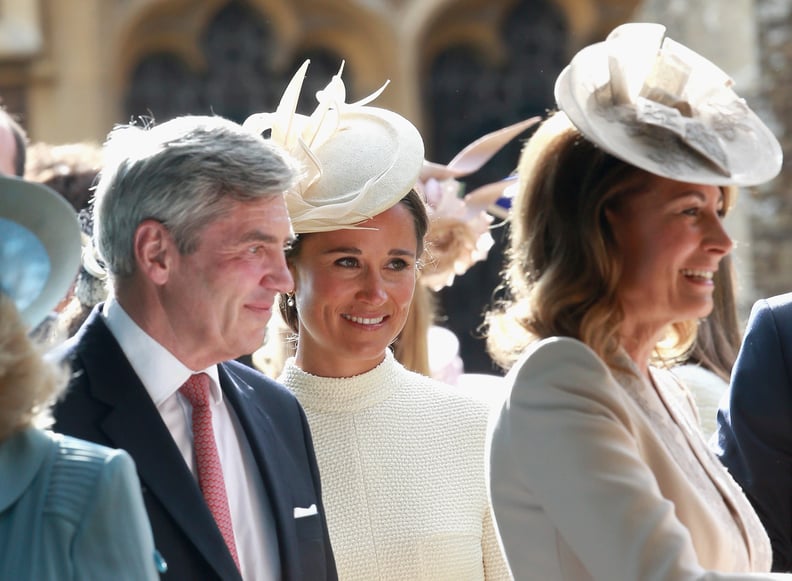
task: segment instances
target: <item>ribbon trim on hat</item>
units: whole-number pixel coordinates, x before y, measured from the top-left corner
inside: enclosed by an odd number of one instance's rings
[[[737,97],[731,89],[733,82],[724,72],[684,46],[667,37],[662,40],[662,45],[651,50],[636,48],[636,39],[629,35],[621,36],[607,39],[609,81],[595,92],[595,98],[601,114],[626,125],[631,134],[657,143],[658,162],[683,161],[666,159],[675,149],[662,147],[662,142],[677,137],[688,147],[711,163],[715,170],[726,177],[731,176],[728,157],[723,142],[733,140],[736,134],[735,128],[749,111],[745,102]],[[636,94],[635,88],[638,82],[640,87]]]

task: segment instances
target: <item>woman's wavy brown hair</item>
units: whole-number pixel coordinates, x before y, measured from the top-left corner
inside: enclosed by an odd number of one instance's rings
[[[607,153],[583,137],[562,112],[556,112],[547,119],[527,143],[521,155],[518,171],[518,191],[512,206],[510,240],[504,277],[505,296],[488,315],[485,322],[489,353],[499,365],[508,369],[532,341],[552,336],[573,337],[587,344],[609,365],[617,368],[616,355],[620,348],[620,328],[624,315],[616,295],[621,273],[620,255],[605,210],[620,198],[638,189],[648,173]],[[657,347],[657,356],[664,361],[682,358],[695,337],[696,321],[671,324],[667,338]],[[724,203],[728,208],[733,193],[730,188],[724,188]]]

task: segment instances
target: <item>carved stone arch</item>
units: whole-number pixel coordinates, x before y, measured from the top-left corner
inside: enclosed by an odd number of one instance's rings
[[[461,0],[436,13],[434,21],[426,25],[419,44],[422,53],[421,86],[426,117],[423,124],[428,157],[433,161],[446,163],[467,144],[486,133],[523,119],[542,114],[554,105],[553,88],[556,77],[568,60],[569,30],[565,13],[554,0]],[[477,264],[439,293],[439,301],[446,326],[458,336],[466,371],[491,372],[495,369],[486,353],[484,341],[478,330],[483,321],[482,314],[491,303],[493,294],[500,281],[506,226],[492,230],[496,243],[486,261]],[[467,189],[504,178],[515,170],[522,140],[514,140],[476,173],[463,179]]]
[[[397,77],[402,69],[395,60],[397,41],[393,27],[384,15],[350,2],[339,3],[332,0],[163,0],[146,2],[126,18],[126,23],[119,34],[121,50],[117,70],[119,94],[129,96],[135,89],[131,84],[142,66],[151,93],[158,92],[152,77],[174,89],[176,101],[170,109],[207,109],[214,97],[196,90],[189,94],[178,89],[185,83],[194,82],[196,77],[211,74],[202,39],[216,19],[232,5],[243,6],[261,16],[260,20],[271,40],[266,73],[272,76],[272,86],[281,91],[291,75],[307,56],[314,60],[305,83],[304,95],[310,95],[329,81],[330,76],[337,71],[342,60],[346,61],[344,77],[352,99],[364,96],[380,87],[387,79]],[[391,89],[378,102],[383,106],[397,108],[398,98]],[[269,98],[261,99],[260,107],[270,107]],[[240,115],[245,104],[234,109]],[[146,114],[139,111],[130,114]],[[234,113],[225,113],[234,118]]]
[[[130,66],[128,86],[124,92],[124,108],[129,116],[151,115],[160,120],[187,113],[207,114],[213,112],[240,122],[253,112],[274,109],[289,79],[307,53],[322,65],[319,69],[337,71],[341,57],[318,49],[308,49],[301,45],[302,32],[299,19],[294,16],[287,46],[283,45],[283,38],[273,26],[275,21],[265,12],[267,4],[250,0],[214,0],[213,8],[193,17],[189,27],[179,37],[197,53],[198,66],[182,58],[180,52],[155,50],[144,54]],[[307,100],[329,80],[329,75],[321,78],[315,76],[306,80],[304,94]],[[173,28],[178,18],[167,16],[165,20],[147,22],[147,28]]]
[[[495,1],[481,0],[465,3],[455,0],[423,0],[425,1],[411,3],[405,12],[402,22],[402,30],[407,31],[412,31],[413,39],[418,42],[425,38],[428,31],[435,31],[437,22],[443,21],[447,18],[456,19],[454,15],[463,13],[462,5],[474,7],[490,6],[497,11],[514,4],[514,0],[507,0]],[[566,19],[568,32],[573,46],[582,42],[592,37],[597,29],[601,13],[600,1],[596,0],[551,0],[561,9]],[[450,36],[461,33],[452,23],[446,33]],[[638,4],[641,0],[615,0],[610,3]]]
[[[208,24],[217,13],[234,0],[149,0],[138,5],[133,13],[127,15],[118,33],[120,39],[115,84],[123,95],[136,65],[148,55],[158,53],[167,53],[173,55],[194,71],[202,70],[206,64],[198,40]],[[255,10],[265,19],[272,22],[272,29],[281,51],[277,56],[283,61],[280,66],[285,66],[292,48],[297,44],[299,37],[298,20],[288,0],[244,0],[245,4]]]
[[[362,3],[332,0],[293,0],[293,7],[300,21],[301,38],[300,45],[303,50],[324,50],[340,55],[345,61],[345,79],[354,79],[348,86],[352,99],[364,96],[379,88],[388,79],[395,80],[402,75],[397,47],[403,42],[397,35],[397,31],[386,15],[366,7]],[[377,101],[380,106],[398,108],[399,101],[393,88],[389,88]]]
[[[450,161],[450,156],[473,139],[486,132],[528,116],[543,113],[545,109],[553,106],[552,89],[556,75],[566,63],[569,32],[565,14],[554,0],[463,0],[449,7],[445,13],[435,13],[436,19],[425,28],[419,45],[421,49],[421,68],[418,72],[421,81],[424,109],[428,116],[424,124],[429,150],[439,162]],[[458,107],[454,114],[448,113]]]

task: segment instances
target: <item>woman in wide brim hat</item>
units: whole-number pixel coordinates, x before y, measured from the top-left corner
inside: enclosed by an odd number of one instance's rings
[[[68,578],[157,579],[166,566],[154,549],[153,538],[132,459],[125,453],[44,430],[51,422],[48,409],[66,383],[66,371],[45,363],[40,352],[27,336],[30,328],[38,324],[65,295],[77,272],[80,256],[80,233],[75,213],[64,199],[47,187],[14,178],[0,177],[0,325],[0,520],[0,579],[56,580]]]
[[[390,346],[402,330],[414,295],[428,222],[424,203],[414,190],[424,159],[423,141],[415,126],[398,114],[367,105],[378,94],[348,105],[340,72],[318,96],[319,106],[310,116],[296,115],[295,109],[307,63],[294,76],[276,112],[252,116],[245,125],[256,133],[271,129],[271,138],[302,160],[306,171],[296,190],[285,195],[296,239],[286,255],[294,280],[294,292],[281,298],[281,314],[296,335],[296,355],[287,361],[279,380],[296,394],[308,417],[322,479],[322,491],[339,578],[367,580],[510,579],[493,524],[484,479],[484,447],[488,409],[484,402],[475,401],[434,380],[407,370],[395,360]]]
[[[771,554],[769,541],[748,500],[699,435],[695,408],[687,391],[666,368],[687,350],[695,335],[696,322],[712,309],[713,275],[733,246],[721,220],[733,203],[737,186],[758,184],[778,174],[782,154],[777,140],[732,89],[729,78],[713,64],[665,36],[665,28],[654,24],[629,24],[616,28],[605,41],[583,49],[561,73],[554,88],[559,111],[549,116],[525,146],[518,169],[518,189],[513,203],[508,279],[510,299],[488,317],[490,350],[509,370],[509,391],[493,429],[490,447],[490,486],[495,515],[512,570],[518,579],[623,581],[717,579],[776,579],[769,573]]]

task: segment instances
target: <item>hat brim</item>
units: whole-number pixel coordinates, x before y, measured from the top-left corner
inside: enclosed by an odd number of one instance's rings
[[[319,177],[304,189],[298,186],[295,192],[287,192],[286,201],[294,232],[298,234],[353,228],[394,206],[415,187],[424,158],[424,145],[421,135],[412,123],[394,112],[374,107],[361,107],[342,113],[337,130],[311,153],[319,171]]]
[[[10,220],[29,230],[39,241],[45,250],[50,262],[49,274],[39,293],[19,312],[27,327],[32,328],[39,324],[56,305],[63,299],[74,280],[79,267],[81,250],[79,225],[76,214],[67,201],[53,190],[41,184],[30,182],[14,177],[0,176],[0,217]]]
[[[609,101],[613,71],[623,71],[627,77],[638,71],[650,71],[652,64],[661,52],[660,42],[665,29],[660,25],[633,23],[617,28],[605,41],[583,48],[559,75],[555,85],[555,96],[558,106],[585,137],[615,157],[659,176],[685,182],[723,186],[727,185],[750,186],[768,181],[780,172],[783,155],[777,139],[758,117],[730,88],[728,76],[713,63],[666,37],[661,50],[668,48],[690,68],[690,79],[699,95],[691,95],[695,125],[707,131],[707,138],[716,140],[721,163],[714,163],[683,138],[661,126],[643,123],[637,120],[628,107],[618,107]],[[636,54],[651,60],[642,66],[635,66]],[[613,43],[622,41],[626,36],[632,44],[615,47]],[[636,78],[627,78],[625,84],[635,84]],[[645,81],[640,77],[638,87]],[[681,116],[683,124],[689,120]]]

